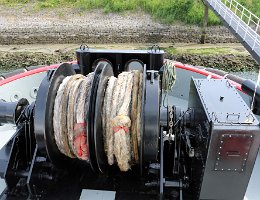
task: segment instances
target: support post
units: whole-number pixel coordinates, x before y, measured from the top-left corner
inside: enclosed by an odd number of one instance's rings
[[[208,10],[209,10],[207,6],[203,0],[204,6],[204,15],[202,27],[202,32],[200,42],[201,44],[205,44],[206,36],[206,30],[208,23]]]

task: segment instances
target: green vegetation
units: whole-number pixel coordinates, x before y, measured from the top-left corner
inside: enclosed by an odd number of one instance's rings
[[[105,12],[115,12],[132,11],[137,12],[142,10],[150,14],[155,18],[165,23],[172,23],[177,21],[186,23],[191,24],[195,24],[199,25],[202,23],[204,12],[204,6],[201,0],[0,0],[0,4],[11,6],[22,5],[28,3],[33,4],[36,9],[52,8],[61,7],[72,7],[81,10],[97,9],[101,9]],[[260,16],[260,0],[238,0],[240,2],[259,16]],[[210,10],[209,15],[209,25],[218,25],[221,23],[217,16],[215,16]]]
[[[204,55],[208,56],[213,55],[213,56],[220,55],[248,55],[248,53],[244,50],[245,51],[241,51],[241,49],[236,49],[232,47],[225,47],[227,46],[221,47],[203,47],[197,46],[199,47],[162,47],[163,50],[168,53],[174,55],[182,55],[186,54],[193,55]]]
[[[81,10],[98,9],[102,9],[105,13],[115,12],[132,11],[137,12],[142,10],[150,14],[155,18],[165,23],[170,23],[178,21],[190,24],[201,24],[203,18],[204,12],[204,6],[201,0],[0,0],[0,4],[8,5],[11,6],[20,5],[28,3],[32,3],[37,10],[39,9],[61,7],[61,5],[64,7],[72,7]],[[209,17],[209,25],[216,25],[221,24],[219,20],[211,11]]]

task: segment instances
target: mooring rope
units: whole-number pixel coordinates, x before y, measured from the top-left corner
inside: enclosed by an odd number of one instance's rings
[[[111,125],[111,108],[113,100],[113,95],[115,87],[114,86],[116,83],[117,82],[117,78],[113,77],[110,77],[108,83],[108,84],[105,95],[103,106],[103,113],[102,118],[103,124],[104,148],[107,154],[108,161],[109,165],[112,165],[114,163],[113,150],[113,146],[114,140]]]
[[[86,116],[86,111],[89,104],[88,100],[91,92],[91,83],[94,77],[94,73],[89,73],[91,74],[88,74],[84,81],[81,89],[79,98],[78,100],[76,109],[74,111],[76,114],[76,122],[74,128],[74,146],[77,147],[77,157],[83,160],[88,160],[88,152],[87,143],[86,128],[86,124],[85,120]]]
[[[134,162],[138,162],[139,158],[138,145],[138,140],[137,131],[138,133],[137,127],[138,129],[137,123],[139,122],[138,119],[137,114],[138,116],[138,93],[140,78],[140,71],[133,71],[133,86],[132,93],[131,116],[132,121],[131,132],[131,136],[132,150],[132,156],[134,160]]]
[[[77,97],[80,90],[80,86],[82,83],[84,79],[84,76],[82,75],[80,76],[78,76],[76,80],[71,84],[71,86],[67,100],[68,107],[67,110],[67,124],[68,136],[69,146],[73,153],[74,157],[78,156],[77,155],[77,150],[74,145],[74,131],[75,119],[74,108],[76,104]]]
[[[139,82],[138,95],[137,99],[138,97],[137,112],[137,137],[138,149],[140,149],[141,135],[141,131],[142,127],[141,126],[141,114],[142,102],[143,82],[143,77],[141,72],[139,76]]]
[[[69,76],[65,78],[59,87],[55,100],[54,107],[53,124],[54,133],[55,141],[60,152],[64,154],[65,154],[63,146],[64,146],[64,142],[61,138],[61,127],[60,120],[61,122],[61,117],[60,112],[61,114],[61,108],[60,104],[62,96],[63,93],[67,82],[70,80],[71,76]]]
[[[175,83],[176,79],[176,72],[174,62],[171,60],[165,59],[163,69],[162,87],[162,88],[165,93],[163,100],[163,106],[166,107],[167,107],[169,103],[168,102],[168,95],[169,93],[172,89]],[[167,99],[167,105],[165,105],[165,99]]]
[[[86,77],[79,74],[71,76],[66,77],[60,85],[55,99],[54,108],[53,122],[54,134],[55,141],[60,152],[71,158],[78,158],[84,160],[88,160],[87,142],[86,131],[85,115],[86,107],[88,103],[87,101],[90,94],[90,87],[93,77],[93,72]]]
[[[119,98],[119,109],[115,118],[112,119],[112,123],[114,135],[114,154],[116,158],[117,162],[118,165],[121,171],[128,171],[130,167],[129,162],[131,158],[130,143],[130,136],[129,129],[131,125],[131,120],[129,116],[131,98],[131,94],[133,82],[133,74],[128,72],[123,72],[123,73],[119,75],[118,79],[120,79],[122,74],[125,80],[123,84],[122,83],[122,87]]]
[[[107,156],[109,165],[117,164],[121,171],[128,171],[133,163],[138,163],[139,159],[140,136],[141,128],[140,124],[141,118],[142,92],[142,74],[138,71],[134,71],[130,72],[123,72],[119,74],[118,78],[112,77],[109,78],[104,91],[104,95],[102,113],[102,125],[104,149]],[[88,102],[91,89],[91,84],[93,80],[93,73],[92,73],[85,77],[79,74],[67,77],[63,81],[59,87],[55,100],[53,120],[54,136],[57,146],[60,152],[71,158],[77,158],[83,160],[89,160],[89,154],[87,144],[86,123],[85,119],[89,102]]]
[[[105,147],[109,164],[112,165],[116,162],[121,171],[126,171],[130,169],[132,164],[138,163],[139,159],[139,148],[138,137],[140,137],[140,118],[140,112],[138,113],[139,110],[141,110],[141,104],[142,86],[140,82],[141,78],[141,73],[137,71],[130,72],[124,72],[119,74],[118,78],[110,77],[107,88],[105,93],[103,113],[103,118],[102,120],[105,124],[105,129],[103,129],[105,141]]]
[[[167,92],[171,91],[175,83],[176,79],[176,72],[174,62],[171,60],[165,59],[164,64],[163,76],[162,83],[162,89],[166,91]]]

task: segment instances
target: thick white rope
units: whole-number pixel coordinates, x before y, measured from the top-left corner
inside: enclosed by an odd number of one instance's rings
[[[76,148],[77,152],[77,157],[82,160],[89,160],[89,156],[87,143],[86,126],[85,117],[86,119],[86,112],[88,104],[88,101],[91,90],[90,91],[91,83],[93,79],[95,73],[91,73],[87,75],[87,76],[84,80],[81,86],[78,98],[77,97],[77,102],[74,107],[74,111],[76,120],[74,126],[74,132],[73,134],[74,138],[74,142],[73,146]]]
[[[119,167],[121,171],[127,171],[131,168],[129,162],[131,159],[130,140],[129,129],[131,125],[131,121],[129,117],[129,111],[131,99],[131,94],[133,82],[133,73],[126,72],[121,74],[120,74],[118,79],[120,80],[121,76],[124,77],[121,79],[126,79],[126,81],[124,81],[122,85],[126,87],[121,88],[121,90],[120,95],[118,99],[121,100],[117,103],[120,105],[121,103],[121,106],[119,106],[119,110],[116,117],[112,119],[112,123],[114,135],[114,154],[116,158],[118,166]]]
[[[141,125],[141,116],[142,100],[142,95],[143,81],[143,77],[142,73],[140,73],[139,82],[138,95],[137,99],[138,97],[137,113],[137,137],[138,145],[138,149],[140,149],[141,135],[142,128]]]
[[[71,87],[68,96],[67,120],[68,139],[70,148],[72,151],[75,157],[77,157],[77,151],[74,145],[74,126],[75,122],[74,107],[77,99],[76,99],[79,92],[80,92],[78,88],[83,81],[85,76],[81,75],[77,77],[71,85]]]
[[[131,137],[132,155],[133,159],[135,163],[137,163],[139,159],[138,143],[137,134],[138,136],[137,124],[139,124],[137,114],[138,116],[138,99],[140,75],[140,71],[135,70],[134,72],[133,70],[133,86],[132,93],[131,114],[131,118],[132,122],[131,129]]]
[[[61,138],[61,130],[60,126],[61,117],[60,112],[61,114],[61,99],[66,85],[69,80],[70,80],[71,76],[67,76],[62,82],[58,89],[54,104],[54,110],[53,121],[54,137],[58,148],[61,153],[65,154],[63,147],[64,146],[64,142]]]
[[[90,87],[93,77],[93,72],[86,77],[79,74],[67,77],[64,79],[59,88],[55,99],[53,120],[54,136],[57,145],[60,152],[64,154],[69,157],[74,158],[76,157],[83,160],[88,160],[88,153],[86,132],[85,113],[85,109],[90,91]]]
[[[70,98],[74,98],[69,95],[71,90],[73,90],[73,86],[76,81],[83,76],[80,74],[75,74],[77,75],[73,75],[67,83],[64,90],[62,97],[61,104],[61,134],[62,138],[60,139],[64,140],[64,146],[63,146],[65,154],[70,157],[75,159],[76,155],[74,155],[73,149],[70,144],[69,139],[70,131],[72,131],[68,129],[68,118],[72,117],[69,114],[68,116],[69,110],[69,105],[70,101],[69,100]]]
[[[112,104],[114,87],[117,82],[117,78],[116,78],[112,76],[109,79],[105,95],[103,106],[103,113],[102,118],[103,130],[104,148],[107,155],[108,161],[109,164],[112,165],[114,161],[113,154],[113,150],[114,136],[112,131],[111,120],[110,122],[111,116],[111,108]]]
[[[118,79],[114,77],[110,77],[105,91],[102,114],[102,121],[104,144],[104,148],[108,158],[108,162],[111,166],[116,161],[121,171],[127,171],[130,169],[132,162],[137,163],[139,159],[140,133],[141,129],[140,124],[142,92],[142,76],[140,72],[134,71],[136,72],[124,72],[119,75]],[[72,159],[76,157],[83,160],[88,160],[89,158],[88,153],[85,117],[89,98],[91,83],[93,79],[93,72],[86,77],[78,74],[65,78],[61,84],[58,90],[54,105],[54,114],[53,119],[54,135],[59,151]],[[133,124],[131,121],[130,116],[132,118]]]

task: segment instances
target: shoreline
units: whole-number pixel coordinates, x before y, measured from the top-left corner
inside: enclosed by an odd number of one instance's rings
[[[198,66],[212,67],[226,71],[238,72],[245,71],[255,71],[260,67],[242,45],[238,44],[207,44],[203,45],[180,43],[176,44],[168,43],[163,43],[159,46],[165,51],[165,58],[172,59],[187,64]],[[6,71],[23,67],[39,65],[47,65],[69,61],[76,59],[75,50],[79,48],[80,44],[52,44],[30,45],[0,45],[0,71]],[[119,49],[149,49],[150,44],[139,43],[135,44],[128,43],[126,44],[91,44],[88,46],[94,48]]]
[[[91,10],[80,13],[74,9],[70,8],[64,8],[64,10],[59,8],[53,9],[47,9],[31,12],[31,10],[21,9],[14,7],[8,7],[0,6],[0,44],[10,45],[13,44],[31,44],[72,43],[100,43],[104,44],[113,43],[199,43],[202,31],[200,26],[188,25],[182,23],[164,24],[154,19],[149,15],[143,12],[132,13],[128,12],[124,13],[110,13],[106,14],[100,10]],[[238,42],[225,26],[208,26],[206,33],[206,43],[236,43]]]

